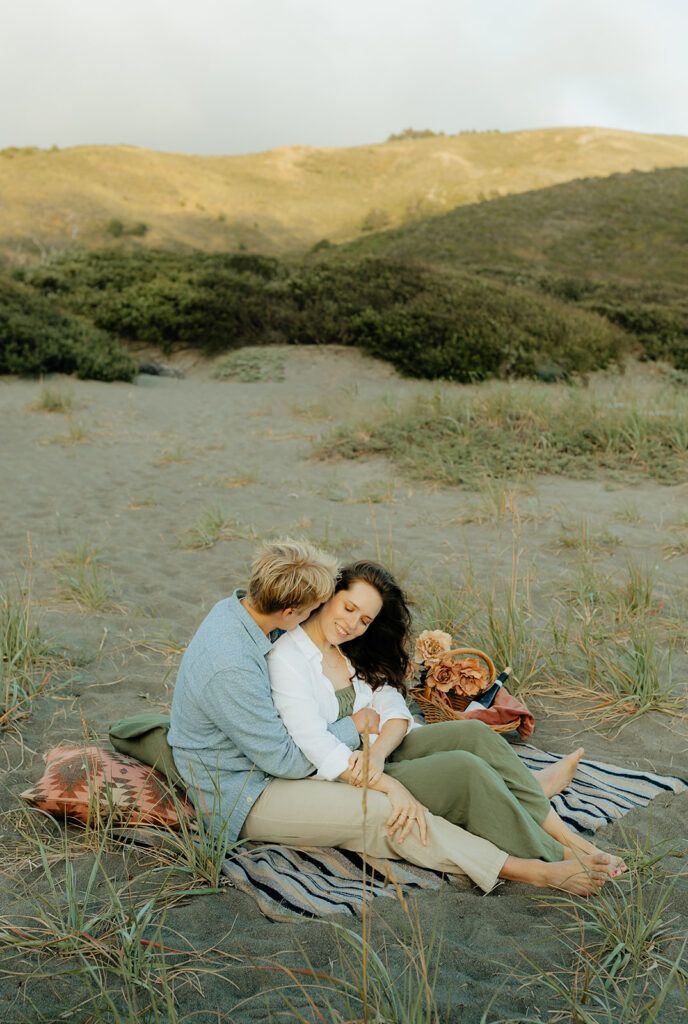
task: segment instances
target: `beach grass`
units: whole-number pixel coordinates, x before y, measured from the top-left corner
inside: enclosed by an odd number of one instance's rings
[[[355,459],[383,454],[411,476],[449,486],[462,484],[477,490],[484,488],[485,477],[512,480],[534,473],[558,474],[578,478],[619,474],[630,479],[651,478],[667,485],[685,480],[688,464],[688,398],[655,382],[653,387],[634,388],[631,382],[622,397],[620,386],[605,393],[579,387],[513,382],[509,385],[491,384],[459,394],[448,389],[421,396],[396,412],[379,411],[375,420],[337,427],[315,450],[318,457]]]
[[[10,719],[21,711],[25,711],[33,698],[44,689],[48,682],[51,674],[47,669],[53,651],[43,635],[39,624],[35,619],[31,602],[30,581],[25,589],[16,580],[14,585],[1,585],[0,591],[0,730],[6,726]]]
[[[595,530],[586,519],[578,522],[562,522],[558,543],[561,548],[585,555],[588,559],[612,552],[618,547],[621,541],[606,528]]]
[[[653,848],[648,835],[642,844],[626,842],[631,852],[626,858],[629,871],[618,880],[607,882],[593,900],[554,894],[542,902],[543,908],[555,911],[555,915],[548,915],[548,923],[557,936],[562,959],[543,967],[528,953],[522,953],[524,959],[534,970],[527,983],[548,992],[552,998],[548,1020],[570,1021],[574,1024],[661,1024],[666,1020],[678,1020],[682,1011],[688,1010],[688,969],[685,958],[688,941],[677,927],[670,909],[682,876],[665,871],[661,864],[667,856],[682,855],[680,850],[667,850],[665,843]]]
[[[59,832],[34,811],[18,810],[17,827],[29,850],[28,870],[15,860],[4,873],[2,888],[21,909],[0,919],[1,972],[19,980],[29,1001],[50,986],[62,986],[60,1020],[100,1021],[106,1024],[130,1024],[139,1021],[173,1024],[186,1018],[179,1015],[175,990],[179,984],[198,986],[200,976],[221,973],[231,988],[227,968],[242,959],[213,949],[199,950],[165,924],[168,909],[199,891],[153,858],[146,867],[131,849],[115,840],[108,823],[80,845],[71,831]],[[55,1016],[38,1017],[37,1021],[55,1021]],[[40,870],[41,884],[36,886],[35,870]],[[123,877],[121,867],[131,862]]]
[[[113,606],[115,591],[110,571],[103,565],[100,549],[91,545],[89,540],[77,542],[73,551],[61,551],[56,561],[53,571],[58,584],[58,593],[61,598],[74,601],[81,610],[104,611]]]
[[[283,352],[259,347],[248,346],[232,353],[221,361],[213,370],[212,377],[218,380],[235,380],[246,383],[271,381],[278,382],[284,380],[285,370],[285,356]]]
[[[304,1024],[319,1024],[324,1021],[333,1024],[448,1024],[452,1018],[439,1005],[435,991],[442,943],[436,924],[427,935],[421,925],[419,915],[409,908],[401,896],[404,913],[404,924],[395,928],[370,907],[366,913],[374,916],[396,948],[395,953],[402,966],[394,968],[390,965],[384,940],[373,940],[364,923],[357,930],[334,922],[325,925],[335,938],[337,957],[326,970],[313,964],[305,949],[300,950],[301,966],[293,967],[267,961],[254,963],[254,967],[265,977],[266,985],[284,1005],[288,1020]],[[284,1013],[269,1012],[268,1021],[285,1020]]]
[[[186,539],[183,546],[193,549],[199,550],[211,548],[220,541],[227,540],[245,539],[253,536],[251,529],[240,522],[236,517],[232,517],[226,514],[220,502],[204,507],[195,522],[186,532]]]
[[[442,629],[452,636],[457,646],[477,648],[489,653],[498,672],[507,667],[512,667],[509,690],[516,695],[522,694],[535,681],[542,677],[546,663],[544,655],[542,620],[535,610],[531,597],[529,575],[520,570],[518,549],[514,548],[512,555],[512,571],[509,579],[501,580],[495,573],[491,579],[481,579],[469,565],[461,585],[448,581],[440,585],[427,576],[416,598],[422,610],[418,620],[418,629]]]
[[[185,463],[190,460],[186,452],[185,446],[182,442],[178,442],[174,447],[168,449],[164,449],[158,457],[154,460],[154,464],[161,466],[177,463]]]
[[[43,385],[38,398],[32,407],[36,410],[51,413],[56,413],[71,414],[73,406],[74,396],[72,391],[51,387],[47,385]]]

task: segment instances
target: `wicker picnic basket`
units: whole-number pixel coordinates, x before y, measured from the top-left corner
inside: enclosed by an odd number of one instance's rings
[[[426,724],[433,724],[438,722],[464,719],[463,713],[474,698],[453,692],[448,693],[449,705],[435,689],[423,684],[419,686],[410,688],[410,694],[424,715]],[[488,690],[494,683],[496,676],[494,663],[486,653],[478,649],[470,648],[456,648],[443,653],[442,657],[462,658],[471,656],[479,658],[486,664],[488,671],[488,681],[482,692]],[[510,732],[516,729],[520,723],[520,716],[514,719],[497,725],[489,726],[495,731],[501,733]]]

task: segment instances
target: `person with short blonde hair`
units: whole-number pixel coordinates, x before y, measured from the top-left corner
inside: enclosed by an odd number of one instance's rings
[[[308,541],[285,538],[276,541],[265,543],[256,554],[252,564],[252,572],[246,597],[252,608],[264,615],[271,614],[285,608],[302,608],[308,605],[321,605],[333,595],[337,561],[333,556],[322,551]]]
[[[207,807],[219,807],[222,831],[234,842],[253,804],[275,776],[291,779],[306,778],[314,769],[288,734],[272,702],[266,659],[276,635],[300,624],[333,593],[337,563],[333,557],[304,540],[285,538],[264,544],[255,556],[248,591],[236,590],[232,596],[218,602],[202,622],[184,654],[175,685],[168,738],[177,769],[187,785],[198,791]],[[357,749],[369,716],[349,716],[333,727],[333,734],[351,750]]]

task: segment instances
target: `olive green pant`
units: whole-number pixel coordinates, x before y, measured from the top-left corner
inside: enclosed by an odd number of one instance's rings
[[[436,723],[411,730],[386,761],[385,772],[400,782],[435,815],[440,816],[474,834],[492,842],[513,856],[556,862],[563,859],[563,846],[545,832],[541,826],[550,810],[550,803],[536,779],[502,737],[479,720]]]

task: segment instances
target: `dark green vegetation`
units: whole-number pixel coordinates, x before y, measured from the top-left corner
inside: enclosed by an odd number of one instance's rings
[[[39,294],[41,311],[63,309],[117,338],[160,346],[167,354],[177,346],[198,347],[210,355],[249,344],[292,343],[354,345],[393,363],[402,373],[410,376],[471,381],[493,376],[567,376],[604,367],[617,358],[627,342],[624,333],[597,314],[570,309],[561,300],[524,291],[466,273],[425,267],[402,261],[365,257],[325,265],[304,263],[290,267],[257,255],[174,254],[160,251],[107,251],[74,252],[21,273],[23,282]]]
[[[688,369],[688,168],[585,180],[465,207],[344,246],[319,246],[300,262],[283,263],[257,254],[176,253],[147,249],[77,250],[16,274],[27,288],[5,278],[0,289],[0,372],[75,371],[81,375],[131,379],[134,365],[114,339],[159,345],[167,354],[177,346],[197,347],[210,355],[251,344],[292,343],[353,345],[390,362],[405,375],[466,381],[515,376],[564,379],[608,366],[628,351]]]
[[[136,372],[134,360],[124,346],[117,340],[88,322],[65,312],[55,303],[43,297],[22,283],[0,276],[0,373],[37,374],[48,372],[76,373],[79,377],[106,380],[131,380]]]
[[[529,293],[553,296],[571,305],[600,314],[637,337],[647,358],[664,359],[681,369],[688,369],[688,169],[678,168],[645,173],[637,172],[583,180],[458,208],[449,213],[352,243],[328,254],[328,259],[374,254],[388,259],[413,260],[469,271],[491,281],[503,281]]]

